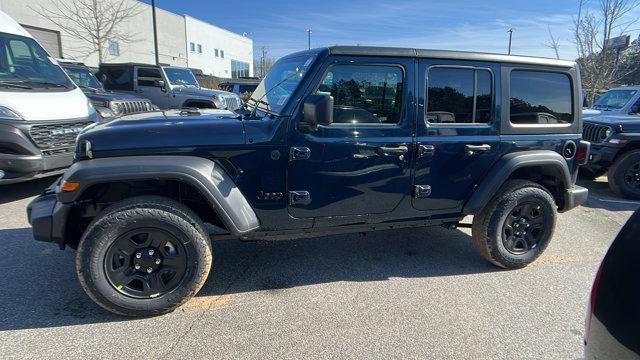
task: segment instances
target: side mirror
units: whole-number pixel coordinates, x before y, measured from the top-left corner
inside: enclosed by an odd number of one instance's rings
[[[162,88],[165,88],[165,81],[163,80],[155,80],[154,82],[154,86]]]
[[[636,114],[640,114],[640,104],[636,104],[631,108],[630,113],[632,115]]]
[[[303,111],[304,116],[303,121],[307,126],[328,125],[333,122],[333,114],[334,100],[332,96],[328,95],[309,95],[304,102]]]

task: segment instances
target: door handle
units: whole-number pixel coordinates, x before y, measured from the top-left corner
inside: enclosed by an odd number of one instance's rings
[[[491,146],[488,144],[483,144],[481,145],[466,145],[465,147],[465,151],[466,151],[468,155],[473,155],[474,153],[481,152],[486,152],[491,150]]]
[[[387,155],[398,154],[402,155],[407,153],[408,151],[408,147],[403,145],[404,146],[391,147],[387,147],[383,146],[378,148],[378,152],[383,155]]]

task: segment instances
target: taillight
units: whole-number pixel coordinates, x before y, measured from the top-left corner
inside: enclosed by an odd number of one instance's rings
[[[584,337],[585,345],[589,341],[589,337],[594,308],[595,308],[596,294],[598,289],[604,262],[604,259],[601,263],[595,276],[590,295],[587,312],[587,315],[585,323],[585,332]]]
[[[585,165],[588,163],[590,150],[590,142],[589,142],[582,140],[580,140],[576,155],[576,159],[579,165]]]

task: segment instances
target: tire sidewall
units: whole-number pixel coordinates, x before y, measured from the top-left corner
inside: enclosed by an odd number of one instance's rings
[[[535,187],[529,187],[516,190],[510,195],[504,198],[496,204],[495,210],[492,214],[489,223],[489,239],[494,239],[491,248],[491,253],[492,257],[500,262],[514,268],[522,267],[536,260],[546,248],[553,236],[556,220],[554,203],[552,198],[545,190]],[[515,254],[507,250],[503,242],[503,228],[507,219],[515,208],[519,205],[528,202],[534,202],[538,204],[542,207],[544,214],[544,221],[545,227],[543,235],[535,248],[523,254]]]
[[[632,191],[624,181],[625,174],[628,168],[638,162],[640,162],[640,151],[635,151],[625,155],[620,159],[613,172],[613,179],[608,180],[614,182],[619,193],[623,196],[636,199],[640,198],[640,191]]]
[[[87,293],[99,304],[109,310],[126,315],[130,315],[162,313],[177,306],[195,294],[198,289],[199,280],[197,275],[203,271],[203,265],[202,257],[195,245],[195,241],[206,241],[202,239],[192,239],[193,235],[202,236],[191,224],[180,217],[166,212],[160,209],[128,209],[121,212],[111,213],[100,219],[86,232],[82,239],[84,243],[78,253],[78,274],[88,289]],[[180,284],[170,292],[154,298],[144,299],[130,297],[118,291],[107,278],[104,263],[107,251],[118,237],[134,228],[153,227],[167,231],[176,237],[183,245],[186,251],[187,259],[187,269]]]

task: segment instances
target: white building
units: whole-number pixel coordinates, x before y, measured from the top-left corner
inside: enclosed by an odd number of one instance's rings
[[[253,76],[253,41],[249,38],[215,26],[187,15],[179,15],[156,7],[159,54],[160,63],[200,69],[206,74],[225,77]],[[82,61],[91,66],[98,67],[98,53],[89,53],[85,42],[66,33],[51,21],[38,13],[40,9],[53,9],[62,2],[70,3],[76,0],[0,0],[0,9],[25,27],[46,49],[53,56]],[[120,33],[130,34],[129,41],[110,40],[104,50],[105,62],[134,62],[151,64],[155,62],[153,38],[152,11],[150,5],[136,0],[125,0],[139,8],[135,16],[122,22],[119,26]],[[112,0],[99,0],[103,2]]]

